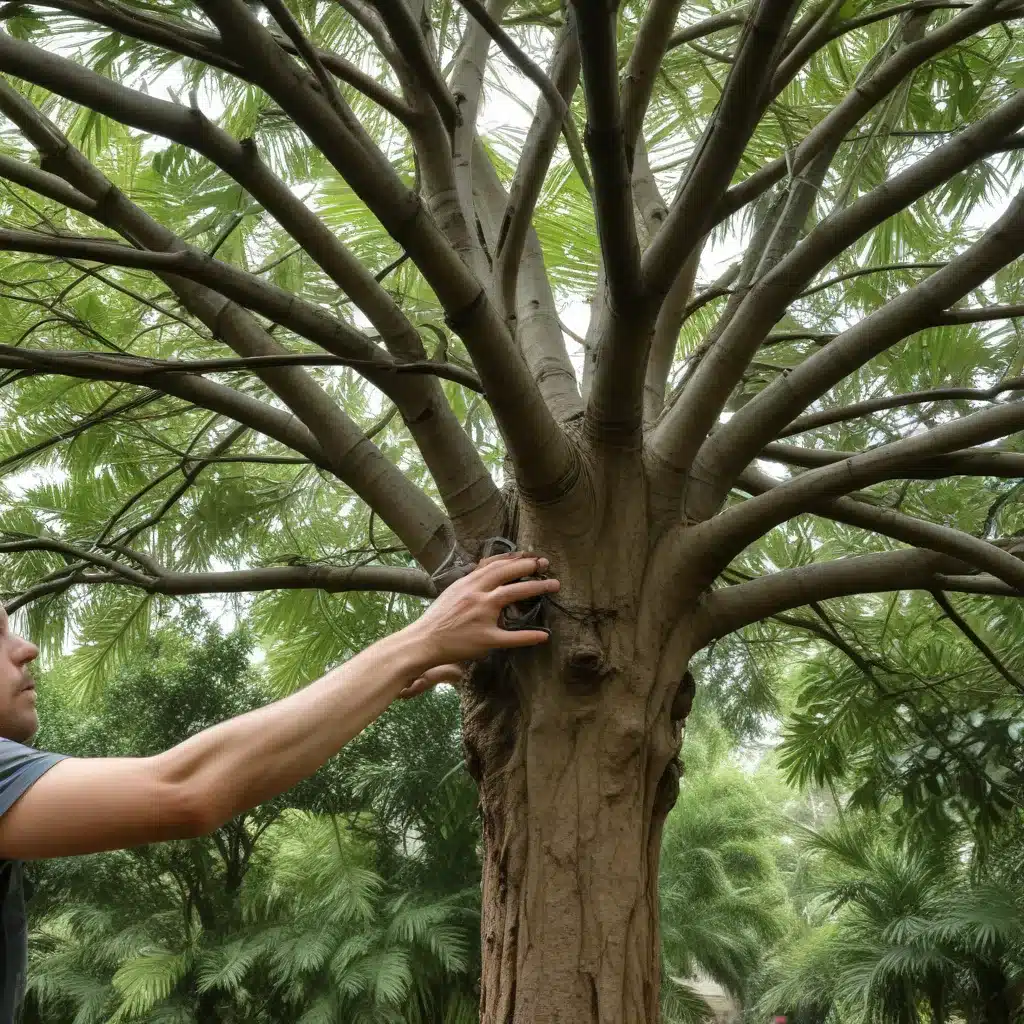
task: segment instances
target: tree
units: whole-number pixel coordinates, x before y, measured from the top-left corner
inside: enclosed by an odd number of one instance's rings
[[[293,681],[368,638],[339,631],[330,592],[404,612],[412,603],[366,593],[429,598],[496,535],[548,554],[564,590],[534,610],[554,632],[546,648],[478,665],[461,693],[464,741],[483,816],[482,1021],[655,1021],[660,987],[656,885],[661,831],[678,789],[678,754],[697,652],[754,622],[831,635],[819,616],[792,610],[854,595],[920,589],[954,605],[960,592],[1000,601],[1024,593],[1014,498],[1023,468],[1018,256],[1024,248],[1024,199],[1015,194],[1024,98],[1016,88],[1016,0],[918,0],[890,5],[783,0],[681,11],[679,1],[536,3],[201,0],[199,4],[35,0],[5,5],[0,108],[13,129],[5,137],[4,283],[5,471],[16,471],[2,520],[9,600],[51,648],[79,631],[81,682],[92,684],[174,596],[252,593],[281,679]],[[515,94],[536,85],[535,117],[523,138],[480,122],[485,84]],[[587,292],[592,301],[577,374],[557,304]],[[739,264],[703,287],[695,283],[729,238],[740,245]]]
[[[1000,855],[972,863],[963,857],[965,845],[945,842],[935,835],[930,843],[912,843],[894,834],[883,819],[867,814],[851,821],[842,820],[820,833],[806,831],[803,845],[816,861],[809,888],[825,919],[776,953],[768,987],[761,1000],[762,1012],[785,1012],[800,1020],[838,1019],[843,1021],[918,1022],[924,1010],[935,1024],[958,1018],[983,1024],[1012,1021],[1019,1014],[1024,932],[1021,927],[1024,894],[1019,877],[1020,821],[1003,832]]]

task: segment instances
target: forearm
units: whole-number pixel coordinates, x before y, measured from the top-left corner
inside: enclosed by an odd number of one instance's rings
[[[159,756],[161,767],[170,782],[191,789],[209,812],[211,829],[243,811],[280,794],[315,771],[390,705],[402,689],[433,664],[422,640],[409,631],[402,631],[377,643],[292,696],[205,730]]]

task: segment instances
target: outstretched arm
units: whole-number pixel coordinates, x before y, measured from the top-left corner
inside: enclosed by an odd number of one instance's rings
[[[535,556],[515,555],[492,559],[448,588],[415,624],[375,644],[295,695],[200,732],[167,752],[150,758],[66,759],[51,767],[0,820],[0,859],[32,859],[79,854],[205,834],[233,816],[275,796],[311,774],[385,710],[406,688],[423,689],[423,680],[437,681],[438,667],[482,657],[491,649],[527,646],[543,642],[547,634],[538,630],[506,631],[497,624],[503,607],[558,590],[557,580],[524,579],[544,570],[548,562]]]

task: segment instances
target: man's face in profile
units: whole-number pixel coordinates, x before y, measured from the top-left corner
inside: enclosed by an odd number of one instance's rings
[[[12,633],[7,613],[0,604],[0,737],[24,743],[31,739],[38,727],[35,684],[29,671],[29,665],[38,655],[38,648],[26,640]]]

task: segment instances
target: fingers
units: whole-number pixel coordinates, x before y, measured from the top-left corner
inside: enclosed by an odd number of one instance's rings
[[[400,691],[398,697],[404,700],[411,699],[420,695],[428,690],[433,688],[434,684],[421,677],[414,683]]]
[[[550,563],[547,559],[537,555],[516,553],[515,555],[497,557],[471,574],[483,589],[493,589],[523,577],[532,576],[547,569]]]
[[[498,642],[494,644],[496,648],[519,648],[539,645],[549,641],[549,634],[541,630],[504,630],[500,630]]]
[[[422,677],[433,684],[444,682],[448,682],[453,683],[461,681],[463,676],[463,670],[461,666],[457,664],[442,664],[434,667],[426,671]]]
[[[399,693],[399,698],[408,699],[418,696],[440,683],[458,684],[463,680],[463,671],[460,665],[454,664],[443,664],[430,669]]]
[[[502,607],[548,594],[557,592],[560,588],[560,582],[556,579],[530,579],[498,587],[493,593],[494,598],[501,603]]]

